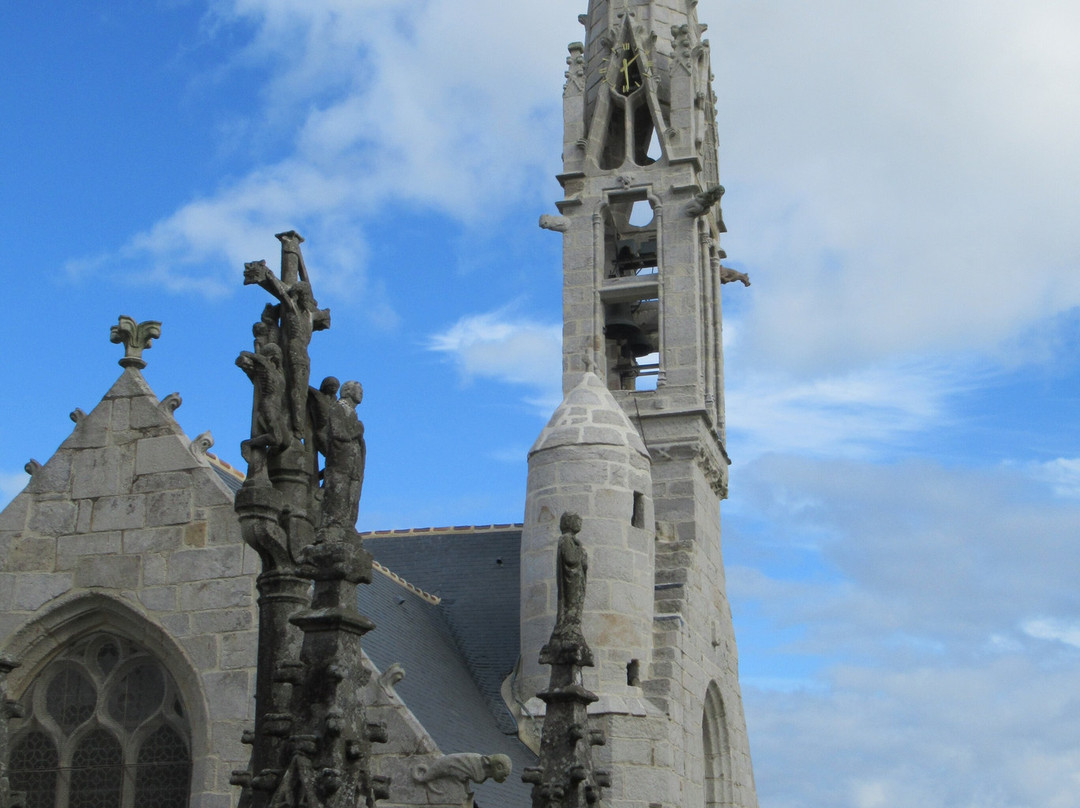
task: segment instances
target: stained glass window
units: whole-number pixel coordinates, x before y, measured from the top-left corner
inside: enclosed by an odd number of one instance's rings
[[[11,790],[17,792],[24,792],[26,796],[26,808],[54,808],[56,800],[56,789],[59,760],[56,746],[47,734],[39,731],[26,732],[13,746],[9,760],[9,778]]]
[[[123,752],[119,742],[109,731],[97,729],[90,732],[82,738],[75,749],[71,763],[70,792],[69,808],[120,808],[122,795],[123,775]]]
[[[167,726],[162,726],[145,739],[139,751],[135,785],[135,805],[159,808],[185,808],[187,804],[188,786],[191,768],[186,744],[174,730]]]
[[[132,641],[101,632],[72,644],[47,666],[21,697],[25,717],[14,722],[9,769],[13,790],[27,793],[27,808],[184,808],[189,802],[191,768],[190,733],[177,684],[158,660]]]

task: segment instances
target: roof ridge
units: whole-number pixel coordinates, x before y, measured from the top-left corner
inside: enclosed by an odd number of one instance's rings
[[[432,605],[438,605],[442,602],[439,596],[429,593],[410,583],[378,562],[373,560],[372,563],[373,568],[381,573],[395,583],[421,598]]]
[[[432,527],[361,531],[360,536],[365,537],[374,537],[420,535],[473,532],[492,532],[523,528],[523,523],[501,523],[485,525],[467,525]]]
[[[222,471],[242,481],[246,479],[246,474],[219,457],[215,454],[210,452],[206,452],[205,456],[211,464]]]

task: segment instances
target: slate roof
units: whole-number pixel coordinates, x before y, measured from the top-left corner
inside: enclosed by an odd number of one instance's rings
[[[441,528],[364,534],[364,544],[377,561],[412,584],[442,599],[436,606],[384,576],[375,574],[372,585],[359,587],[360,611],[375,621],[376,629],[364,637],[364,650],[381,671],[397,661],[407,673],[395,690],[445,754],[458,752],[505,753],[513,760],[513,775],[503,784],[488,783],[474,787],[478,808],[528,808],[531,788],[519,780],[523,767],[536,765],[536,756],[517,739],[516,725],[500,694],[502,682],[513,670],[519,653],[519,620],[520,586],[519,568],[520,524],[472,528]]]
[[[206,456],[209,461],[212,468],[228,489],[235,495],[241,487],[245,479],[245,474],[241,471],[212,453],[207,452]]]

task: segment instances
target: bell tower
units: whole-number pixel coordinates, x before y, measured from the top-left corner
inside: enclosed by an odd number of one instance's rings
[[[590,0],[587,13],[578,17],[585,27],[584,42],[570,43],[564,92],[563,199],[556,203],[560,214],[541,217],[541,226],[562,233],[564,245],[563,403],[532,449],[523,540],[522,673],[518,693],[523,702],[534,690],[540,672],[530,667],[531,643],[551,628],[554,593],[542,580],[557,538],[551,519],[564,508],[582,515],[581,538],[600,582],[586,597],[584,629],[598,656],[597,672],[586,672],[586,682],[601,698],[589,711],[609,735],[600,760],[612,773],[611,805],[621,808],[684,806],[756,808],[757,802],[738,678],[738,661],[721,555],[720,504],[727,494],[729,459],[725,448],[721,288],[728,281],[749,279],[723,266],[721,196],[709,42],[696,14],[697,0]],[[651,760],[631,760],[634,737],[652,739]],[[620,434],[606,433],[589,425],[611,424]],[[611,528],[613,520],[627,523],[622,534]],[[626,679],[614,681],[622,664]]]

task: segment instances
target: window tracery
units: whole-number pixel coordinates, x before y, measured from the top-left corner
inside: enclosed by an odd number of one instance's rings
[[[144,649],[129,640],[107,633],[98,633],[75,642],[49,664],[22,695],[24,718],[13,727],[9,772],[12,789],[26,793],[26,808],[134,808],[151,805],[163,808],[186,808],[189,798],[191,769],[190,734],[176,682],[160,662]]]

